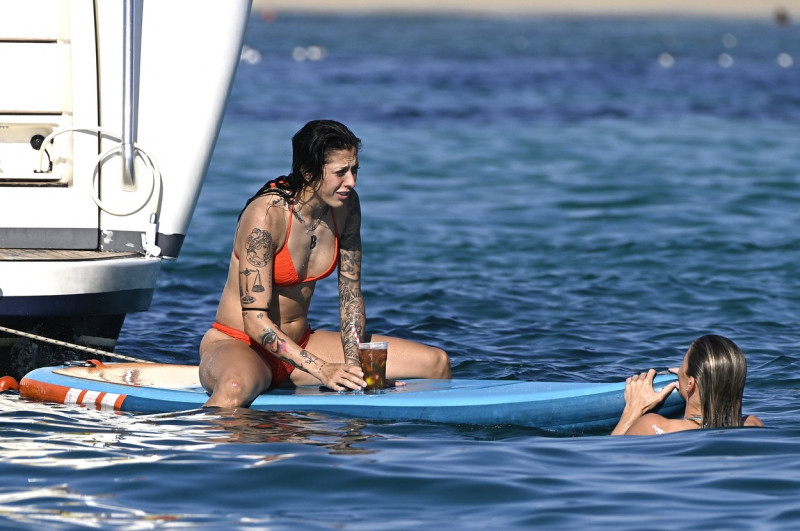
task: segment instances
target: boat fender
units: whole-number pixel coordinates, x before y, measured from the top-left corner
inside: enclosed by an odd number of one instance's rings
[[[156,257],[161,254],[161,248],[156,245],[157,229],[157,217],[155,213],[152,213],[148,224],[145,231],[141,234],[142,246],[148,257],[152,256]]]
[[[19,385],[17,381],[13,377],[9,376],[5,376],[0,378],[0,392],[11,391],[11,390],[15,391],[19,391]]]

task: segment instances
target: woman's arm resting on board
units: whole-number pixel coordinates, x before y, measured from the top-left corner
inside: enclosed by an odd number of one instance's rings
[[[653,382],[656,372],[653,368],[646,373],[630,376],[626,381],[625,393],[624,393],[626,404],[619,422],[610,435],[655,434],[659,432],[659,426],[668,419],[656,414],[646,414],[663,401],[677,386],[677,382],[672,382],[664,387],[659,393],[653,389]]]

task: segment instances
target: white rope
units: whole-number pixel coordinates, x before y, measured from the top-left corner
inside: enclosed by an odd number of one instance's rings
[[[0,325],[0,331],[12,334],[31,339],[42,341],[48,343],[98,355],[106,356],[132,362],[148,363],[152,363],[151,361],[140,359],[80,345],[66,342],[17,330],[8,328]]]

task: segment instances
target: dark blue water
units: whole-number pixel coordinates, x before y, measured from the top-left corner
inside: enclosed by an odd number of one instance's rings
[[[164,362],[196,363],[199,338],[212,321],[225,274],[235,220],[242,203],[267,178],[286,172],[290,163],[290,137],[307,119],[332,118],[346,122],[364,141],[358,186],[364,209],[364,283],[370,330],[425,341],[449,350],[455,377],[614,382],[644,368],[677,365],[692,338],[711,332],[730,336],[745,350],[750,364],[744,409],[763,418],[768,429],[691,432],[650,438],[556,437],[532,429],[359,421],[314,415],[248,413],[226,418],[195,411],[173,416],[123,416],[19,401],[15,395],[0,395],[0,526],[18,528],[51,527],[261,529],[419,529],[426,528],[795,529],[800,522],[800,460],[798,419],[800,188],[797,153],[800,124],[800,29],[775,27],[769,20],[305,17],[280,16],[273,24],[251,19],[246,40],[252,62],[241,63],[211,167],[181,258],[163,266],[151,312],[129,316],[117,351]],[[319,285],[311,319],[316,328],[334,328],[338,321],[335,279]]]

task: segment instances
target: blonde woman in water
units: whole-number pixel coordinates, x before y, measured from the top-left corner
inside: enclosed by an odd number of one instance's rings
[[[705,335],[695,340],[688,349],[680,368],[669,370],[678,375],[678,381],[670,383],[659,392],[654,391],[653,382],[656,371],[652,369],[646,373],[631,376],[626,382],[625,395],[626,404],[620,420],[611,435],[649,435],[704,428],[718,428],[748,426],[763,426],[762,421],[754,415],[742,416],[742,399],[746,376],[746,359],[740,348],[730,339],[717,335]],[[669,419],[650,411],[660,404],[674,389],[678,389],[687,404],[682,419]]]

